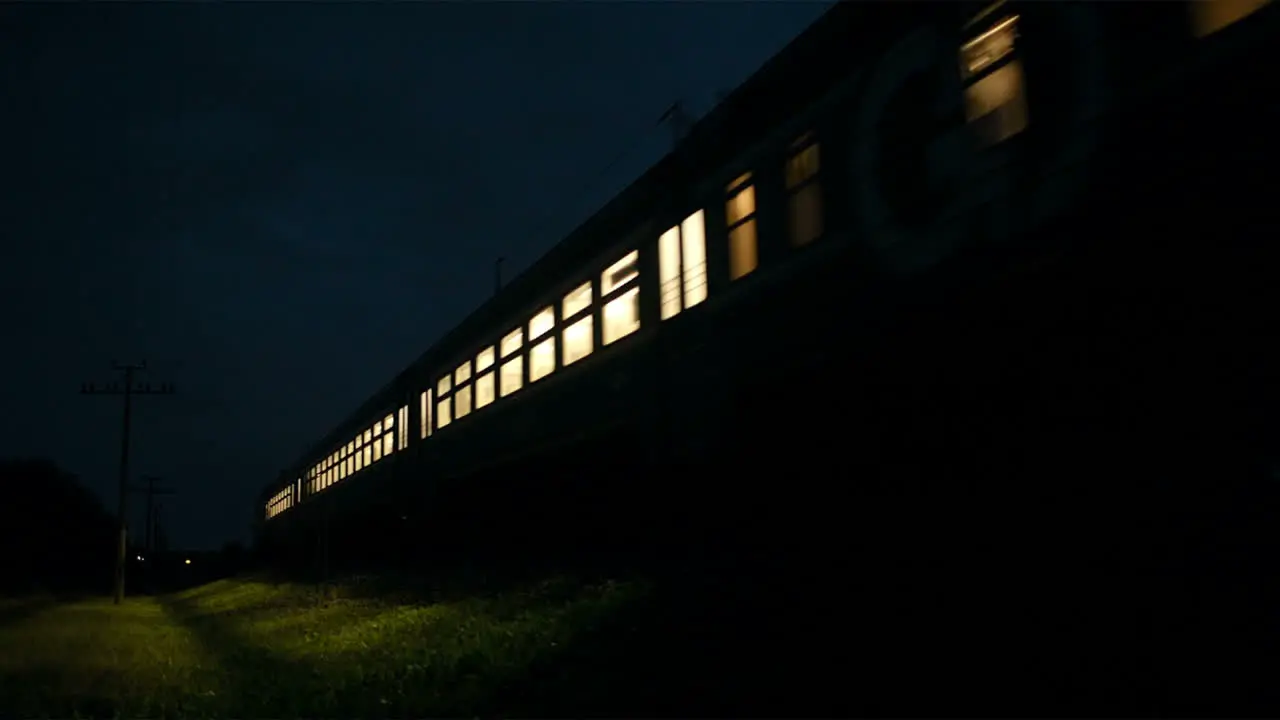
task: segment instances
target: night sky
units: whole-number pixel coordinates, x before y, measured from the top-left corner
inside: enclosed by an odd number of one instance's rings
[[[0,303],[6,320],[0,367],[0,456],[46,456],[71,470],[115,509],[121,398],[80,396],[80,383],[119,380],[110,362],[147,360],[146,381],[176,383],[179,395],[139,398],[135,405],[132,475],[154,474],[180,492],[164,501],[165,524],[175,547],[214,548],[247,532],[260,488],[492,293],[493,260],[504,254],[507,278],[522,270],[667,151],[671,136],[655,121],[676,98],[699,116],[817,17],[828,2],[186,3],[0,4]],[[131,498],[135,537],[141,537],[141,497]]]

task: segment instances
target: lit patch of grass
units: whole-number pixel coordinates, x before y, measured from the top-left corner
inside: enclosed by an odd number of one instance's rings
[[[530,666],[547,662],[640,593],[638,584],[606,582],[587,585],[560,578],[528,587],[482,596],[443,600],[357,596],[352,588],[321,589],[315,586],[271,583],[257,580],[222,581],[159,599],[131,599],[118,608],[106,600],[60,605],[38,612],[0,630],[0,713],[35,717],[203,715],[271,716],[434,715],[490,714],[504,712],[504,690],[519,685]]]
[[[213,709],[211,702],[220,690],[207,670],[214,662],[191,631],[170,621],[164,608],[150,599],[131,599],[117,607],[107,599],[56,605],[0,629],[0,712],[23,717],[120,716],[201,715]]]
[[[272,715],[311,715],[387,713],[462,714],[497,708],[503,687],[518,680],[530,663],[559,651],[635,592],[634,586],[612,583],[582,586],[563,580],[486,597],[440,602],[398,602],[375,598],[335,597],[306,587],[245,584],[227,590],[239,599],[233,606],[218,592],[173,597],[174,616],[191,627],[217,653],[245,671],[227,681],[237,685],[246,713]]]

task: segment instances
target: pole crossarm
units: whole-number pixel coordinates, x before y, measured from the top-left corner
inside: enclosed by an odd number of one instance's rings
[[[130,490],[128,476],[132,398],[136,395],[172,395],[176,391],[172,383],[160,383],[153,387],[151,383],[135,382],[135,373],[146,372],[146,362],[133,364],[112,363],[113,369],[124,373],[123,382],[112,382],[100,387],[92,383],[82,383],[80,392],[84,395],[118,395],[124,397],[123,405],[120,468],[118,487],[118,539],[114,588],[114,604],[120,604],[123,600],[127,545],[127,526],[126,521],[127,497]]]

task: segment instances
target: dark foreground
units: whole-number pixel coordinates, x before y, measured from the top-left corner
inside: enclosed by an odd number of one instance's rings
[[[326,586],[280,583],[259,579],[224,580],[172,595],[132,598],[120,607],[98,599],[70,602],[4,601],[0,620],[0,717],[108,717],[599,716],[1068,715],[1262,715],[1272,708],[1262,661],[1268,636],[1249,598],[1212,583],[1181,590],[1202,598],[1154,605],[1127,623],[1102,613],[1097,626],[1074,638],[1055,632],[1047,614],[1061,614],[1060,628],[1076,628],[1105,601],[1108,589],[1064,590],[1061,598],[1046,596],[1041,583],[1003,599],[988,596],[968,624],[964,603],[938,604],[936,599],[964,594],[903,572],[891,593],[865,584],[854,566],[825,577],[745,577],[707,565],[699,576],[632,578],[554,576],[513,583],[473,578],[443,586],[363,578]],[[878,606],[876,597],[896,597],[893,608]],[[1167,608],[1189,613],[1181,626]],[[1002,628],[987,624],[994,615],[1005,619]],[[1152,637],[1157,626],[1176,635]],[[1037,629],[1019,638],[1018,625]]]

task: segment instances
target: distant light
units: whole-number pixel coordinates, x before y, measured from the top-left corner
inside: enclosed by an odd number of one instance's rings
[[[141,555],[137,555],[136,557],[138,561],[143,561],[144,559]]]
[[[191,560],[188,558],[189,559],[185,559],[184,563],[188,565],[191,564]]]

